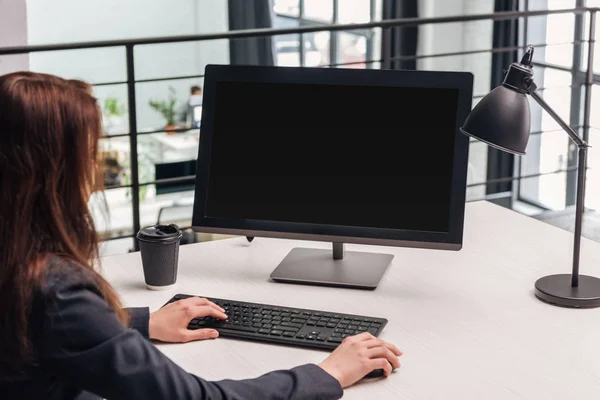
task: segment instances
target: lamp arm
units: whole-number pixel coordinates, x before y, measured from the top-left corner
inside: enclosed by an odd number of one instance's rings
[[[534,83],[533,86],[529,93],[532,98],[559,124],[566,132],[577,146],[581,149],[582,147],[586,148],[590,146],[589,145],[552,109],[549,104],[545,102],[543,98],[539,96],[535,89],[536,89]]]

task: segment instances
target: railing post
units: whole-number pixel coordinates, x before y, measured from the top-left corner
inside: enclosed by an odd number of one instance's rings
[[[134,60],[134,44],[127,44],[126,49],[127,83],[128,103],[129,125],[130,155],[130,166],[132,202],[134,249],[135,251],[139,251],[139,246],[135,236],[140,228],[140,205],[139,190],[138,159],[137,132],[136,93],[135,71]]]

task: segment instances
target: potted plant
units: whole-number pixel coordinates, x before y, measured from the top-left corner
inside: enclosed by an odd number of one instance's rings
[[[121,127],[122,123],[122,117],[127,111],[126,105],[117,98],[113,97],[109,97],[104,100],[102,108],[102,114],[104,121],[104,126],[107,133],[118,133],[115,128]]]
[[[176,127],[176,117],[177,113],[176,106],[177,103],[176,92],[174,88],[170,86],[169,89],[169,95],[167,99],[160,101],[150,100],[149,105],[156,111],[161,114],[166,121],[165,130],[167,134],[173,134]]]

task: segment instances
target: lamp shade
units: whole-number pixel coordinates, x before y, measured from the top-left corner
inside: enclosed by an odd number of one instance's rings
[[[462,133],[475,138],[493,147],[510,153],[523,155],[527,146],[530,130],[530,109],[526,93],[501,85],[493,90],[481,100],[471,112],[460,129]]]

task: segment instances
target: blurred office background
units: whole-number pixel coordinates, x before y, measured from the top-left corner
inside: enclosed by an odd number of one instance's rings
[[[0,74],[25,69],[90,81],[103,112],[106,137],[100,144],[105,161],[105,200],[99,195],[90,200],[98,228],[103,232],[103,254],[123,253],[132,250],[137,226],[172,222],[186,228],[191,225],[194,178],[199,136],[198,116],[203,96],[191,88],[202,87],[204,66],[211,63],[254,64],[289,66],[470,71],[475,77],[473,105],[502,81],[504,69],[521,55],[526,43],[535,45],[535,78],[543,96],[572,127],[583,134],[584,93],[589,85],[592,92],[590,128],[586,130],[591,144],[586,199],[585,235],[600,241],[600,219],[594,211],[600,207],[600,136],[600,93],[596,83],[600,83],[600,57],[595,58],[592,86],[586,80],[589,14],[566,13],[515,18],[501,22],[488,19],[466,22],[439,23],[400,28],[356,28],[334,32],[327,31],[330,24],[354,24],[398,18],[418,18],[487,14],[502,11],[550,10],[600,6],[600,0],[177,0],[106,0],[99,2],[72,0],[0,0],[0,47],[58,44],[218,33],[241,29],[319,26],[322,31],[300,34],[286,34],[250,39],[218,39],[156,44],[134,44],[130,61],[125,46],[97,47],[0,56]],[[566,229],[572,226],[575,185],[576,149],[554,121],[532,102],[532,133],[526,157],[515,157],[493,150],[479,142],[471,142],[467,201],[486,199]],[[213,240],[222,236],[187,233],[186,242]],[[132,104],[135,108],[135,131],[130,133]],[[402,134],[402,110],[398,110],[398,133]],[[399,150],[399,154],[421,150],[408,148]],[[138,150],[132,158],[132,143]]]

